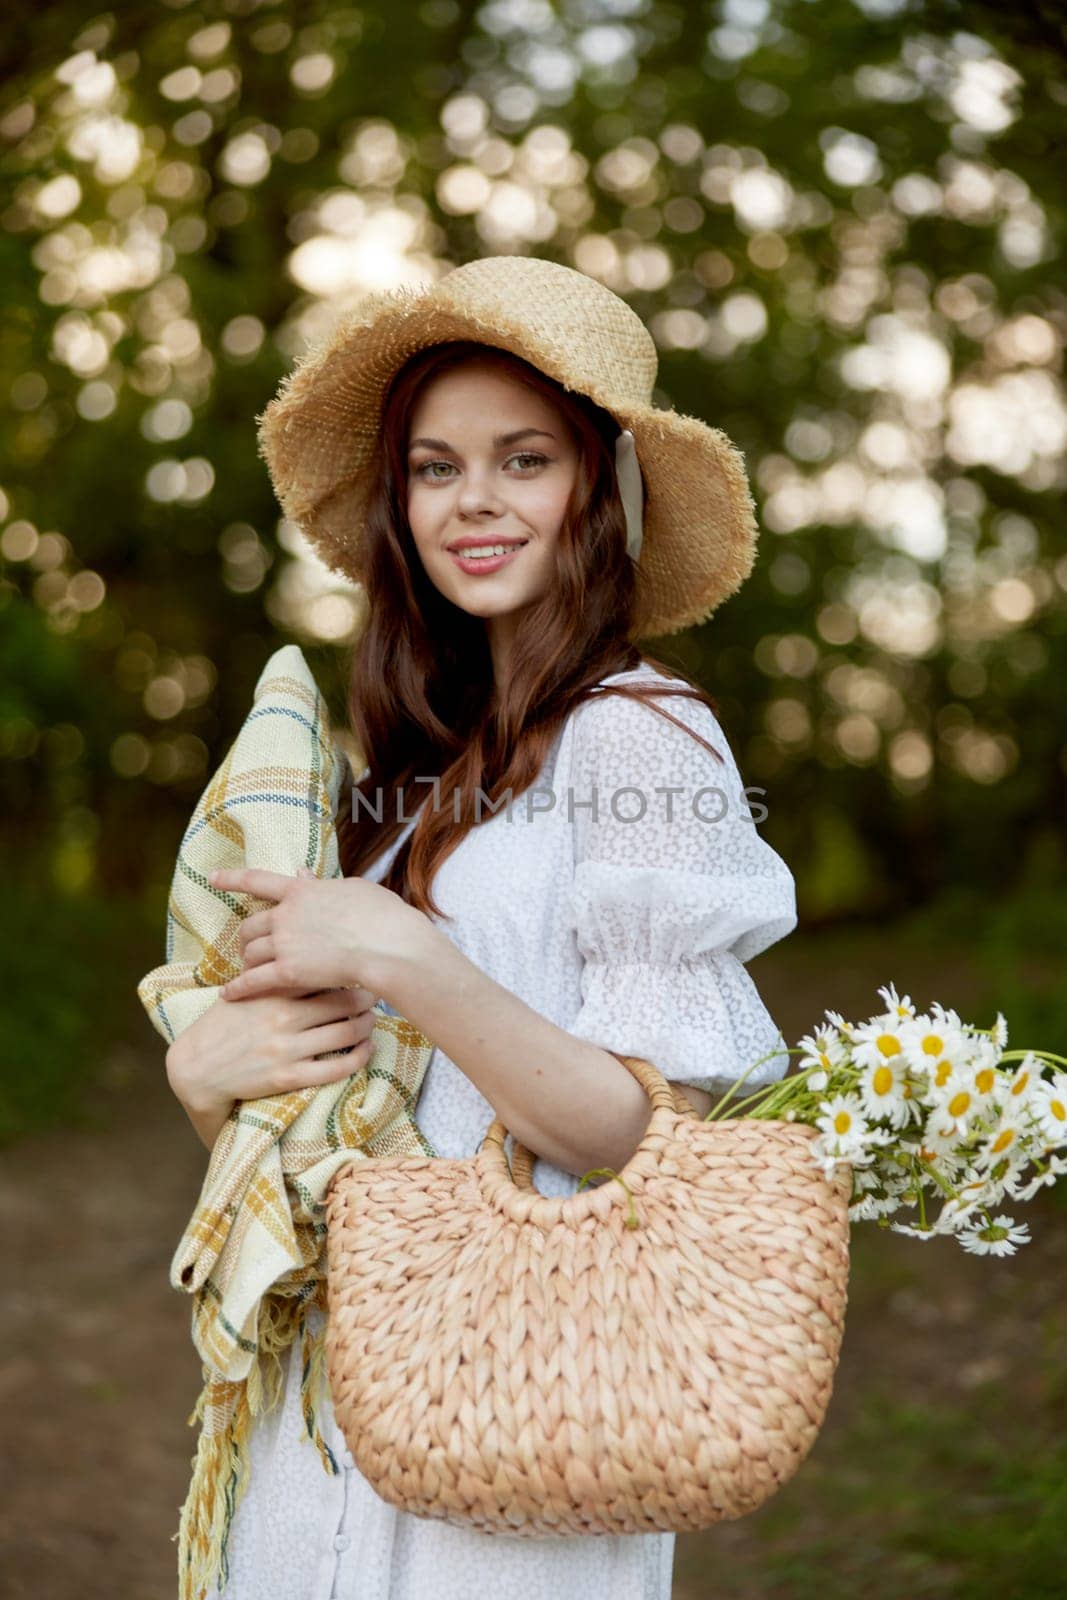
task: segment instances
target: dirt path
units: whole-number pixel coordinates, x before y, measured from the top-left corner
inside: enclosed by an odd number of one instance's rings
[[[0,1167],[0,1210],[7,1220],[13,1256],[3,1290],[3,1345],[0,1384],[6,1439],[0,1476],[0,1595],[51,1600],[170,1600],[175,1593],[176,1549],[167,1539],[177,1526],[197,1434],[185,1424],[199,1389],[199,1363],[189,1339],[189,1304],[168,1285],[169,1262],[199,1191],[207,1155],[168,1090],[159,1055],[154,1073],[147,1052],[133,1089],[110,1092],[111,1114],[107,1130],[34,1136],[5,1152]]]
[[[169,1263],[201,1184],[207,1155],[166,1087],[161,1047],[150,1038],[126,1064],[127,1084],[106,1091],[106,1118],[100,1131],[63,1132],[28,1139],[0,1157],[0,1210],[7,1221],[8,1265],[2,1288],[3,1326],[0,1390],[6,1436],[0,1475],[0,1597],[9,1600],[174,1600],[176,1530],[197,1434],[186,1423],[199,1387],[199,1366],[188,1337],[189,1302],[168,1286]],[[1067,1273],[1067,1228],[1037,1204],[1031,1208],[1035,1245],[994,1269],[950,1245],[920,1243],[869,1230],[856,1239],[848,1329],[829,1420],[812,1456],[788,1490],[810,1513],[812,1537],[833,1515],[821,1497],[824,1467],[876,1387],[894,1384],[923,1405],[948,1394],[958,1402],[1009,1364],[1021,1376],[1022,1412],[1026,1407],[1026,1375],[1039,1357],[1039,1329]],[[804,955],[756,964],[761,992],[791,1041],[815,1022],[830,999],[848,1014],[865,1016],[879,1004],[872,984],[908,973],[867,975],[818,958],[809,946]],[[764,1513],[678,1542],[675,1600],[784,1594],[759,1585]],[[940,977],[935,992],[967,1012],[969,973]],[[915,957],[917,998],[926,1003],[928,975]]]

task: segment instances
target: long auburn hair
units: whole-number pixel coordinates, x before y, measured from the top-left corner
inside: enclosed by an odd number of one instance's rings
[[[395,374],[384,399],[377,470],[368,503],[359,573],[367,601],[364,625],[352,648],[347,705],[349,725],[367,768],[355,781],[366,803],[353,808],[351,792],[342,795],[337,821],[340,862],[345,876],[359,876],[400,834],[415,807],[427,802],[380,882],[425,912],[442,916],[429,887],[439,866],[477,822],[476,790],[490,807],[509,791],[516,799],[537,779],[558,728],[579,703],[603,693],[647,701],[650,695],[683,695],[718,711],[716,700],[693,680],[636,647],[642,620],[614,467],[614,442],[620,426],[610,413],[509,351],[463,339],[418,350]],[[425,384],[442,373],[473,361],[492,362],[548,400],[572,432],[580,452],[577,476],[559,534],[555,587],[525,611],[516,634],[506,687],[498,702],[485,619],[466,613],[432,585],[420,561],[407,517],[407,449],[413,408]],[[682,679],[684,685],[598,685],[600,678],[645,663]],[[721,761],[719,751],[654,702],[651,709],[681,727]],[[434,803],[433,777],[446,801]]]

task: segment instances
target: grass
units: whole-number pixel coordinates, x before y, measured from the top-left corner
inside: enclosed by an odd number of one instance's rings
[[[1063,1600],[1063,1529],[1067,1515],[1067,1443],[1051,1423],[1040,1437],[1029,1435],[1009,1445],[1003,1438],[1010,1391],[992,1385],[975,1404],[935,1407],[902,1401],[889,1392],[869,1391],[861,1415],[799,1469],[796,1495],[783,1491],[758,1514],[758,1540],[740,1561],[699,1551],[705,1535],[688,1539],[676,1562],[675,1600],[705,1595],[730,1600],[757,1594],[765,1600],[920,1600]]]
[[[673,1600],[1064,1600],[1063,1529],[1067,1522],[1067,1308],[1061,1287],[1067,1272],[1067,1239],[1048,1191],[1027,1206],[1034,1242],[1005,1260],[969,1256],[950,1240],[919,1242],[860,1223],[851,1230],[852,1269],[842,1355],[825,1426],[796,1474],[753,1515],[677,1540]]]

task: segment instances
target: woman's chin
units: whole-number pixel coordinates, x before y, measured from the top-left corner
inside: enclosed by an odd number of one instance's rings
[[[447,586],[439,585],[443,594],[459,608],[470,615],[487,619],[522,611],[534,604],[541,598],[541,592],[526,585],[512,585],[505,580],[495,585],[492,574],[457,582],[453,575]]]

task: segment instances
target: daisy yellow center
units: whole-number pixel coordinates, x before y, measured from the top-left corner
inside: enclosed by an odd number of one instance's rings
[[[912,1097],[912,1090],[910,1084],[905,1083],[903,1089],[903,1098],[908,1099]]]
[[[981,1093],[985,1094],[989,1092],[993,1085],[995,1077],[995,1073],[993,1068],[980,1069],[975,1078],[976,1086]]]
[[[829,1070],[831,1065],[828,1055],[824,1052],[820,1052],[819,1059],[821,1064],[824,1069]]]
[[[952,1065],[950,1061],[942,1059],[938,1064],[935,1074],[935,1083],[939,1086],[943,1085],[952,1071]]]
[[[1067,1107],[1062,1100],[1055,1099],[1049,1100],[1049,1110],[1052,1116],[1060,1121],[1067,1121]]]
[[[1014,1097],[1021,1094],[1029,1081],[1030,1075],[1028,1071],[1020,1072],[1020,1074],[1012,1085],[1011,1092]]]
[[[872,1082],[873,1091],[878,1095],[884,1095],[889,1092],[893,1085],[894,1079],[892,1071],[888,1066],[880,1066],[874,1071]]]
[[[1015,1131],[1009,1128],[1003,1130],[998,1136],[991,1146],[991,1153],[996,1154],[1001,1152],[1009,1146],[1015,1137]]]
[[[898,1054],[901,1049],[900,1040],[893,1034],[880,1034],[876,1042],[878,1049],[882,1055],[888,1057]]]
[[[956,1117],[962,1116],[970,1105],[971,1097],[969,1092],[960,1090],[948,1103],[948,1110],[951,1116]]]
[[[921,1047],[923,1052],[932,1055],[940,1055],[943,1049],[943,1040],[937,1035],[932,1034],[924,1036]]]
[[[839,1134],[843,1134],[849,1131],[852,1121],[851,1114],[846,1111],[840,1111],[835,1115],[834,1124],[835,1132]]]

